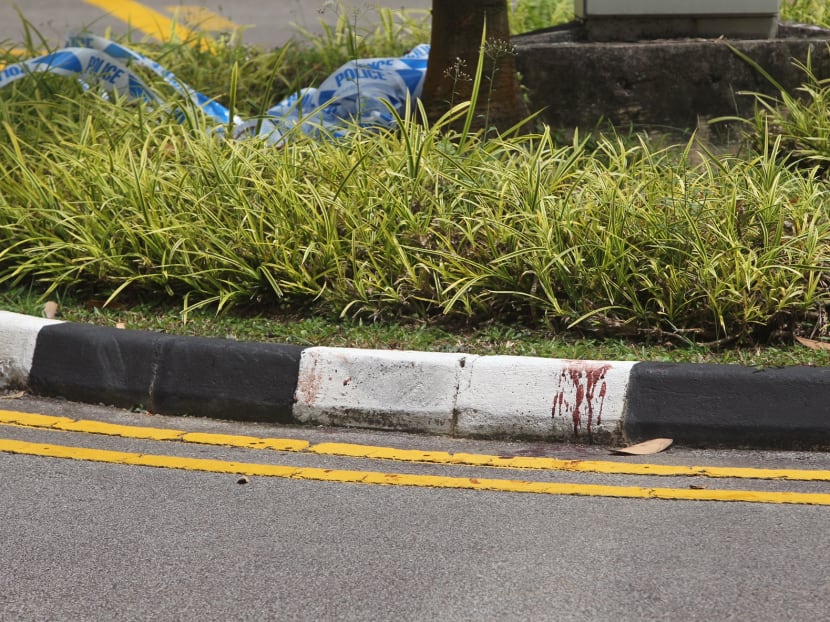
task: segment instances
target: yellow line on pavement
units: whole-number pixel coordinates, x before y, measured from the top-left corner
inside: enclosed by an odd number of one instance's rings
[[[248,436],[197,433],[174,429],[123,425],[91,420],[76,420],[70,418],[12,411],[0,410],[0,425],[13,425],[21,427],[96,434],[136,439],[159,441],[178,441],[190,443],[226,446],[253,449],[269,449],[277,451],[300,451],[309,447],[310,443],[304,440],[269,438],[260,438]]]
[[[182,42],[203,48],[209,44],[197,32],[186,27],[153,9],[133,0],[82,0],[87,4],[95,6],[115,18],[126,23],[163,42]]]
[[[39,56],[46,52],[43,50],[33,52],[26,48],[16,48],[0,49],[0,54],[7,56],[12,56],[18,59],[12,62],[18,62]],[[9,63],[8,63],[0,59],[0,70],[4,69]]]
[[[19,47],[10,48],[0,49],[0,51],[3,55],[19,57],[20,58],[37,56],[44,51],[37,52],[33,52],[26,48]]]
[[[830,505],[830,494],[732,490],[682,489],[573,484],[492,479],[383,473],[371,471],[356,471],[233,462],[208,459],[166,456],[74,447],[0,439],[0,452],[94,462],[218,473],[319,481],[433,488],[461,489],[556,495],[678,500],[761,503],[770,504]]]
[[[327,455],[459,465],[522,469],[552,470],[574,472],[587,472],[618,475],[679,476],[721,478],[808,481],[830,481],[830,470],[799,470],[728,467],[623,463],[610,461],[572,460],[538,457],[505,457],[481,454],[434,452],[330,443],[324,443],[309,447],[306,451]]]
[[[165,7],[167,11],[173,15],[175,20],[189,24],[192,27],[197,28],[202,31],[215,32],[235,32],[244,27],[205,7],[194,5],[173,5]]]
[[[598,473],[617,475],[677,476],[720,478],[806,481],[830,481],[830,470],[767,469],[753,468],[622,463],[609,461],[567,460],[537,457],[504,457],[491,455],[403,449],[340,443],[323,443],[312,445],[307,440],[273,438],[188,432],[174,429],[132,426],[89,420],[82,420],[38,414],[0,410],[0,425],[12,425],[22,427],[97,434],[155,441],[174,441],[252,449],[268,449],[276,451],[298,452],[302,451],[322,455],[433,464]]]

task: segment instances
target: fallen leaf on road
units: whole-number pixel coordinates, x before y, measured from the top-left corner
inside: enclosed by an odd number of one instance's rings
[[[611,450],[611,454],[630,455],[647,455],[661,452],[668,448],[674,440],[666,438],[656,438],[627,447],[623,448],[616,448]]]
[[[818,341],[800,337],[796,336],[795,338],[798,342],[806,347],[817,350],[830,350],[830,343],[826,342]]]
[[[26,393],[25,391],[19,391],[19,392],[7,394],[0,396],[0,399],[21,399],[21,398],[25,397]]]
[[[57,302],[53,301],[49,301],[44,304],[43,309],[43,315],[48,319],[54,319],[58,314],[59,306]]]

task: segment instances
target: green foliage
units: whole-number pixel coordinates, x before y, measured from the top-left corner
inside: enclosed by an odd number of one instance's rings
[[[808,157],[805,145],[823,145],[825,85],[816,80],[810,114],[778,113],[778,103],[765,99],[758,151],[746,158],[709,156],[693,162],[689,155],[694,143],[659,149],[637,136],[598,136],[560,144],[547,127],[530,134],[508,133],[500,137],[447,130],[458,119],[469,119],[470,105],[462,102],[432,126],[416,101],[393,132],[354,131],[347,139],[311,142],[298,135],[280,150],[256,140],[224,141],[186,101],[170,100],[185,116],[182,124],[166,111],[104,99],[61,78],[39,74],[0,92],[0,289],[51,295],[97,295],[111,301],[167,298],[192,315],[200,309],[277,308],[362,320],[452,321],[470,325],[507,324],[561,331],[575,328],[601,335],[654,337],[684,344],[765,337],[775,331],[822,330],[830,295],[826,273],[830,252],[827,181],[818,166],[795,166],[784,156]],[[346,15],[316,40],[270,52],[250,50],[233,41],[209,51],[186,45],[144,49],[202,92],[218,93],[243,116],[257,113],[303,78],[308,85],[350,57],[399,53],[424,38],[419,25],[390,11],[372,35],[356,35],[357,23]],[[261,91],[248,85],[252,76],[266,77]],[[564,4],[548,3],[547,22]],[[529,16],[542,3],[519,4]]]
[[[802,23],[815,24],[825,26],[830,24],[830,8],[826,0],[782,0],[779,6],[780,16],[782,20]]]
[[[510,22],[513,33],[522,33],[545,28],[567,22],[574,18],[574,4],[572,0],[513,0],[509,1],[510,15]]]
[[[830,104],[830,79],[818,77],[812,69],[812,53],[805,63],[795,63],[804,74],[804,82],[793,94],[787,91],[759,66],[743,55],[763,75],[778,89],[778,94],[773,96],[754,92],[757,103],[756,115],[749,121],[751,140],[760,146],[772,136],[777,137],[784,149],[781,157],[805,167],[817,166],[826,171],[830,165],[830,119],[826,113]],[[821,55],[830,53],[830,47],[820,51]]]

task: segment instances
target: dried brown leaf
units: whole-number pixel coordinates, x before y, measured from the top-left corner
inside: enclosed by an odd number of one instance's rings
[[[661,452],[668,448],[673,443],[673,439],[663,438],[656,438],[627,447],[612,449],[611,454],[628,455],[647,455]]]
[[[795,339],[801,344],[806,347],[816,350],[830,350],[830,343],[826,342],[818,341],[801,337],[796,336]]]
[[[44,304],[43,309],[43,315],[48,319],[53,319],[57,317],[59,309],[59,304],[54,301],[49,301]]]
[[[0,396],[0,399],[20,399],[26,396],[26,391],[17,391],[19,392],[5,394]]]

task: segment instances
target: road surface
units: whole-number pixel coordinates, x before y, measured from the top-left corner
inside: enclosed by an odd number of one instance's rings
[[[239,0],[232,2],[203,1],[190,4],[159,0],[139,2],[128,0],[33,0],[24,3],[0,0],[0,40],[6,49],[20,47],[25,39],[21,16],[30,23],[35,37],[42,36],[53,46],[59,45],[70,31],[86,28],[99,35],[105,35],[109,29],[118,34],[129,32],[136,38],[168,36],[175,24],[198,30],[226,32],[240,26],[244,42],[269,48],[280,45],[297,34],[297,27],[319,32],[321,20],[332,24],[340,10],[334,2],[319,0],[308,1],[294,0]],[[376,22],[376,6],[427,10],[432,4],[427,0],[373,0],[369,2],[356,0],[343,6],[351,6],[349,18],[363,24]]]
[[[692,620],[813,621],[825,618],[830,594],[830,506],[807,503],[830,503],[830,455],[800,452],[725,452],[677,449],[646,457],[613,457],[599,447],[477,441],[306,427],[281,427],[151,415],[9,394],[0,399],[0,501],[0,538],[5,569],[0,574],[0,620],[586,620]],[[697,465],[722,467],[728,477],[638,475],[625,472],[644,462],[677,469]],[[482,456],[542,459],[543,469],[471,466]],[[617,498],[623,489],[684,491],[699,500],[669,500],[651,497]],[[753,502],[700,500],[720,494],[743,495],[758,494]],[[805,470],[821,476],[818,481],[778,479]],[[775,469],[763,477],[746,479],[744,468]],[[430,458],[433,463],[413,462],[413,449]],[[51,429],[31,413],[65,418],[46,421]],[[503,490],[485,486],[491,481],[502,482]]]

